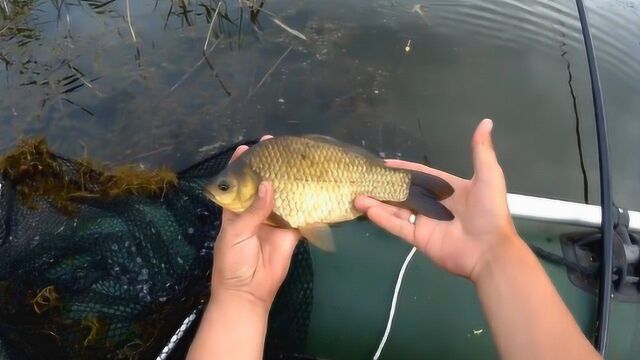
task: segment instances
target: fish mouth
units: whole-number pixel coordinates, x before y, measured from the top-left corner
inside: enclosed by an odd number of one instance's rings
[[[204,189],[204,194],[208,199],[217,204],[220,205],[217,201],[215,196],[212,191],[211,191],[207,188]]]

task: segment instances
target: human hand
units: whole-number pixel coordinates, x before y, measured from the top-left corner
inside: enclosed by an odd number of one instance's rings
[[[419,164],[397,160],[386,160],[388,166],[415,170],[439,176],[450,183],[456,191],[451,197],[443,200],[443,204],[449,208],[456,217],[451,221],[440,221],[417,215],[415,225],[409,222],[410,211],[363,196],[358,197],[354,203],[357,209],[366,214],[371,221],[391,233],[404,239],[429,257],[439,266],[452,273],[466,277],[475,282],[486,262],[490,261],[491,255],[499,248],[521,241],[518,236],[508,209],[506,197],[506,185],[503,173],[497,161],[491,138],[492,120],[484,119],[477,128],[471,142],[473,155],[474,175],[469,181]]]
[[[297,230],[276,228],[263,223],[271,213],[273,208],[273,190],[270,184],[266,182],[262,182],[259,187],[258,196],[252,205],[240,215],[227,210],[223,210],[221,230],[214,247],[214,260],[212,284],[212,293],[213,299],[229,296],[245,296],[261,305],[269,309],[274,298],[288,271],[294,249],[301,236]],[[247,150],[248,146],[240,146],[233,155],[231,161]]]
[[[197,333],[190,347],[187,358],[191,360],[224,358],[243,359],[263,359],[268,315],[272,302],[288,271],[292,255],[300,235],[296,230],[270,227],[264,223],[273,210],[273,190],[270,184],[264,182],[259,185],[258,196],[252,205],[240,215],[223,209],[222,227],[214,246],[214,259],[212,279],[212,295],[211,300],[205,311]],[[249,148],[241,145],[233,154],[232,161]]]

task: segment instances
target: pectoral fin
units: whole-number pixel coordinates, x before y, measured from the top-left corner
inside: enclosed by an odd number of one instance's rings
[[[317,223],[308,225],[299,229],[302,235],[311,243],[317,247],[325,251],[331,252],[335,252],[335,246],[333,238],[331,229],[328,225],[321,223]]]
[[[279,215],[274,212],[273,211],[265,221],[266,224],[276,227],[285,228],[291,228],[290,224],[283,218]]]

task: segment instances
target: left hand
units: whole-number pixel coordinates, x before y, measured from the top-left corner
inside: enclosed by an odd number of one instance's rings
[[[289,269],[292,255],[296,245],[301,236],[297,230],[277,228],[264,224],[265,220],[272,213],[274,203],[273,190],[270,184],[266,182],[261,182],[258,196],[252,205],[240,215],[227,210],[223,210],[221,230],[214,247],[214,262],[212,280],[212,296],[214,301],[223,297],[244,296],[264,307],[268,310]],[[240,146],[233,155],[231,161],[249,148],[245,146]]]
[[[360,211],[366,214],[372,222],[416,247],[439,266],[451,273],[465,277],[477,283],[486,264],[493,262],[496,254],[503,254],[497,249],[510,248],[523,248],[524,243],[517,233],[508,208],[506,182],[494,150],[491,135],[493,121],[485,120],[478,125],[471,142],[474,168],[474,176],[469,181],[420,164],[397,160],[386,160],[387,166],[419,171],[440,177],[453,186],[455,193],[441,202],[455,214],[453,221],[439,221],[417,214],[415,225],[408,222],[411,211],[362,196],[357,198],[354,205]]]

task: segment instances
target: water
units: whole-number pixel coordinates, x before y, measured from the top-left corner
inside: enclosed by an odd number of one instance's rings
[[[468,150],[469,136],[482,117],[494,117],[496,145],[507,176],[510,191],[579,201],[598,202],[597,157],[588,76],[575,6],[572,1],[447,1],[427,2],[389,1],[283,1],[266,3],[252,21],[249,5],[231,1],[223,5],[210,34],[208,62],[203,60],[203,48],[217,3],[204,1],[131,1],[127,20],[127,1],[2,1],[3,13],[0,82],[0,149],[7,149],[22,135],[45,135],[58,151],[70,156],[88,155],[111,163],[140,162],[149,166],[167,165],[179,169],[234,141],[270,133],[322,133],[362,145],[379,154],[422,161],[464,177],[472,174]],[[640,14],[638,1],[587,1],[601,68],[612,143],[615,194],[619,204],[640,209],[640,164],[625,160],[637,149],[640,82]],[[275,15],[290,28],[300,31],[308,40],[302,40],[272,21]]]
[[[227,1],[210,29],[210,22],[218,4],[214,1],[129,0],[104,1],[0,1],[0,135],[0,150],[9,149],[19,136],[44,135],[58,151],[73,158],[85,155],[114,164],[138,162],[151,167],[166,165],[179,170],[237,140],[271,134],[321,133],[361,145],[378,154],[423,162],[466,178],[473,175],[468,142],[475,126],[484,116],[495,119],[495,144],[511,192],[593,203],[599,203],[597,149],[588,72],[575,4],[570,0],[413,1],[387,0],[268,1],[253,15],[247,2]],[[640,210],[640,164],[634,157],[640,150],[640,0],[587,0],[587,7],[601,72],[611,145],[614,194],[617,205]],[[335,313],[342,305],[345,315],[354,314],[367,327],[373,314],[384,325],[387,299],[379,296],[381,278],[362,281],[361,272],[375,265],[384,267],[384,285],[392,288],[396,270],[406,249],[400,244],[390,245],[379,245],[391,247],[384,262],[357,247],[337,257],[316,257],[318,267],[316,287],[342,290],[321,292],[314,313],[311,348],[322,354],[326,343],[344,342],[344,354],[359,355],[378,344],[374,335],[357,333],[362,338],[343,338],[354,331],[337,332],[330,324],[318,325],[318,316]],[[435,304],[449,304],[452,297],[464,307],[473,290],[451,286],[451,279],[429,267],[429,275],[443,284],[443,293],[408,286],[423,298],[433,295]],[[427,319],[450,331],[463,323],[432,313]],[[359,307],[350,299],[363,293],[375,298]],[[483,324],[475,302],[474,327],[465,330],[464,336]],[[305,41],[272,20],[276,17],[288,27],[303,34]],[[351,272],[355,253],[364,270]],[[479,341],[490,347],[488,338],[470,336],[467,341]],[[206,61],[202,51],[209,33]],[[335,280],[346,271],[354,277]],[[473,352],[473,348],[458,347],[456,351]],[[362,238],[363,247],[372,240]]]

